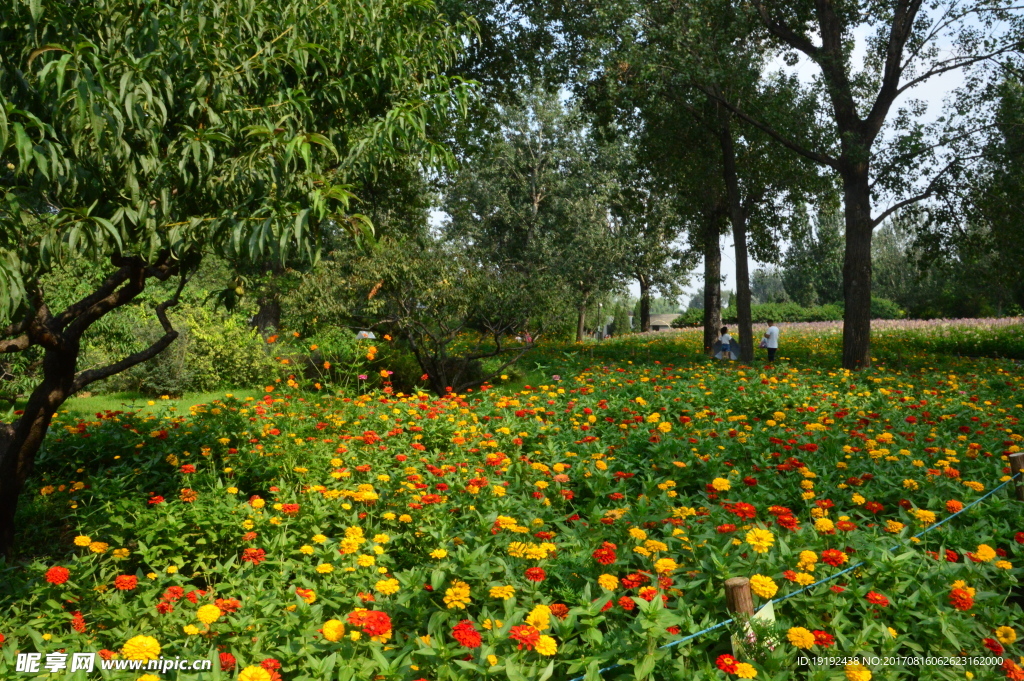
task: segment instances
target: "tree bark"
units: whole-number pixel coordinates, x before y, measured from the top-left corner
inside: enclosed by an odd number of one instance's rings
[[[704,333],[704,352],[709,354],[718,337],[722,321],[721,310],[721,253],[719,240],[718,219],[717,214],[710,214],[704,237],[704,315],[703,319]]]
[[[578,317],[576,338],[576,342],[581,343],[583,342],[585,333],[586,309],[586,300],[584,299],[578,310]]]
[[[259,309],[252,321],[252,326],[258,330],[260,334],[265,337],[273,334],[280,328],[281,312],[281,306],[276,294],[264,297],[261,297],[258,301]]]
[[[32,393],[22,415],[14,425],[3,424],[3,428],[0,432],[0,552],[11,559],[14,543],[15,517],[19,497],[32,470],[35,456],[42,444],[54,413],[71,394],[79,349],[77,339],[71,339],[62,348],[46,350],[44,362],[44,380]]]
[[[735,151],[729,119],[731,115],[725,108],[720,106],[721,117],[720,144],[723,157],[723,177],[727,191],[728,209],[734,240],[736,272],[736,292],[737,318],[740,349],[740,360],[749,364],[754,358],[754,352],[747,244],[747,234],[746,213],[742,202],[736,166]]]
[[[651,331],[650,302],[650,285],[647,277],[640,275],[638,279],[640,290],[639,310],[640,314],[639,327],[640,332],[646,333]]]
[[[871,326],[871,279],[872,273],[871,250],[873,231],[873,222],[871,216],[870,182],[866,163],[845,169],[842,174],[844,185],[845,248],[843,273],[845,302],[843,338],[843,367],[852,370],[868,368],[871,364],[870,338]]]

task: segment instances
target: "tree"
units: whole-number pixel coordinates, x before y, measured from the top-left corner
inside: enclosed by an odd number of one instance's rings
[[[842,303],[843,259],[843,227],[841,217],[826,205],[817,213],[813,224],[806,223],[804,228],[795,234],[782,265],[782,278],[786,291],[793,300],[803,306]]]
[[[609,331],[611,335],[616,336],[624,335],[632,332],[632,326],[631,328],[629,309],[625,303],[621,301],[617,301],[614,307],[613,320]]]
[[[944,191],[947,180],[973,158],[961,150],[984,129],[975,118],[978,79],[971,78],[957,108],[929,129],[917,121],[922,109],[915,101],[894,111],[899,97],[938,75],[955,71],[969,72],[1019,48],[1022,19],[1009,0],[938,0],[929,4],[918,0],[851,0],[847,2],[796,0],[769,3],[764,0],[749,0],[764,29],[793,65],[800,54],[818,68],[823,117],[833,128],[828,143],[810,144],[785,130],[773,126],[762,112],[741,101],[719,98],[733,112],[795,152],[835,172],[842,181],[845,225],[843,366],[849,370],[870,366],[871,274],[871,245],[874,228],[896,211]],[[854,70],[852,42],[858,30],[873,31],[862,43],[866,50],[862,71]],[[887,198],[891,204],[876,215],[874,205]]]
[[[559,283],[534,292],[538,298],[560,297],[576,311],[577,340],[583,340],[587,304],[599,293],[612,291],[622,277],[621,244],[615,237],[608,219],[609,194],[613,187],[609,166],[577,110],[563,106],[556,95],[536,90],[523,107],[502,108],[499,127],[479,141],[480,152],[467,160],[446,183],[444,207],[451,218],[445,229],[448,238],[463,244],[480,261]]]
[[[368,232],[367,220],[349,212],[348,172],[406,152],[434,165],[446,159],[447,148],[429,133],[466,103],[467,85],[442,73],[462,48],[457,34],[428,3],[352,0],[316,5],[298,0],[193,4],[184,0],[134,5],[114,2],[56,3],[17,0],[0,6],[0,167],[4,173],[0,229],[0,354],[43,349],[42,377],[16,422],[0,424],[0,550],[11,555],[17,500],[54,413],[76,391],[154,357],[178,337],[168,315],[204,254],[213,252],[233,261],[294,258],[315,262],[322,233],[331,228]],[[152,282],[176,281],[155,313],[165,333],[150,346],[103,367],[77,370],[83,335],[103,317],[133,302]],[[107,277],[92,292],[58,311],[40,280],[56,264],[75,257],[109,263]]]
[[[778,268],[770,266],[756,269],[751,278],[751,293],[754,303],[759,304],[784,303],[790,301],[784,283],[782,274]]]
[[[638,305],[638,332],[651,331],[651,292],[655,291],[667,296],[678,297],[685,282],[688,270],[693,267],[693,256],[680,245],[679,240],[685,226],[683,218],[676,213],[677,202],[671,188],[658,181],[636,156],[636,151],[619,137],[616,148],[618,160],[615,166],[617,187],[612,202],[613,228],[617,237],[621,241],[622,257],[629,274],[638,282],[640,290]]]

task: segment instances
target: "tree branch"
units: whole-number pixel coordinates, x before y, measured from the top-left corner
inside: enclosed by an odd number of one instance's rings
[[[815,162],[839,170],[839,161],[831,156],[809,150],[767,125],[747,114],[725,99],[717,95],[708,89],[701,86],[696,86],[708,96],[718,101],[724,106],[741,119],[766,133],[787,148]]]
[[[86,370],[76,374],[71,392],[77,392],[91,383],[122,372],[156,356],[173,342],[180,335],[172,326],[166,314],[169,307],[175,306],[179,303],[181,293],[187,281],[187,277],[183,274],[173,297],[157,305],[155,313],[165,333],[161,338],[144,350],[133,354],[117,362],[102,368]]]

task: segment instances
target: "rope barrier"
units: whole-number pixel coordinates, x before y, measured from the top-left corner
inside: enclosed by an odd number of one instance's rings
[[[927,528],[912,538],[917,539],[928,532],[935,529],[991,496],[1022,474],[1017,473],[981,497],[966,505],[961,509]],[[777,604],[796,596],[815,587],[834,580],[843,575],[864,565],[866,561],[861,561],[839,572],[804,587],[783,597],[771,600],[770,604]],[[735,622],[735,618],[729,619],[677,640],[661,646],[657,649],[665,649],[673,647]],[[598,670],[598,677],[605,672],[624,666],[620,664],[614,664]],[[569,681],[584,681],[586,674],[574,678]],[[888,550],[895,551],[904,544],[898,544]],[[759,611],[768,605],[766,603]]]

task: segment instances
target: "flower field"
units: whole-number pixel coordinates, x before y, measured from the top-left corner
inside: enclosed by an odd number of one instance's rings
[[[0,679],[35,678],[15,670],[16,652],[97,652],[106,658],[201,657],[214,661],[209,673],[171,672],[146,678],[271,680],[651,679],[1024,679],[1024,597],[1018,580],[1024,561],[1024,502],[1016,502],[1010,480],[1007,455],[1023,448],[1024,372],[1011,363],[937,358],[909,349],[892,363],[856,375],[815,362],[816,349],[833,341],[807,334],[788,338],[800,360],[756,367],[691,361],[695,335],[685,333],[608,342],[592,354],[554,346],[533,357],[549,377],[535,386],[501,382],[446,397],[385,391],[330,395],[274,382],[260,399],[224,399],[178,412],[168,399],[155,411],[105,412],[83,421],[63,414],[37,467],[37,485],[22,506],[33,560],[0,573]],[[774,599],[775,625],[733,623],[673,645],[729,618],[723,582],[737,576],[750,577],[755,609]],[[955,658],[946,665],[800,664],[798,657]],[[67,678],[138,678],[139,674],[96,672]]]

